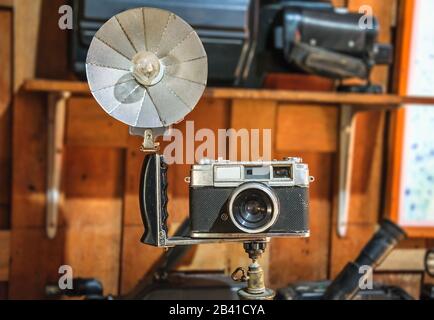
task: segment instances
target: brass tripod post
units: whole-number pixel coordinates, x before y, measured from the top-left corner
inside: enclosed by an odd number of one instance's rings
[[[248,267],[247,271],[241,267],[239,267],[233,272],[231,276],[234,281],[243,282],[247,282],[247,287],[243,288],[238,291],[238,295],[241,300],[272,300],[275,296],[275,292],[271,289],[265,287],[264,271],[258,262],[259,258],[261,257],[265,250],[267,242],[266,240],[262,241],[250,241],[244,242],[244,248],[252,262]]]

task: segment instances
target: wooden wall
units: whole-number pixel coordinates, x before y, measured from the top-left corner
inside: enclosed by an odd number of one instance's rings
[[[19,298],[44,298],[44,287],[47,282],[57,282],[59,265],[68,264],[73,267],[74,276],[99,278],[103,282],[106,294],[126,293],[152,266],[163,251],[139,243],[143,230],[138,205],[138,177],[143,155],[139,150],[140,139],[128,136],[127,127],[111,119],[90,97],[74,97],[68,101],[65,144],[66,150],[62,180],[62,191],[65,196],[62,204],[58,235],[54,240],[48,240],[45,234],[45,200],[47,117],[47,98],[44,94],[26,93],[20,90],[23,80],[31,77],[71,78],[67,64],[67,33],[57,28],[57,10],[63,0],[15,0],[13,9],[0,9],[0,33],[8,35],[0,38],[0,61],[11,61],[2,72],[0,79],[0,243],[0,297]],[[357,121],[356,145],[348,236],[342,239],[336,236],[335,196],[337,172],[338,107],[329,106],[303,106],[291,104],[264,103],[203,99],[186,120],[194,120],[195,128],[271,128],[273,133],[273,157],[300,156],[309,164],[311,173],[316,179],[311,188],[311,237],[307,239],[274,239],[263,261],[270,285],[274,288],[296,280],[317,280],[335,276],[347,261],[353,258],[373,232],[381,215],[385,114],[378,112],[359,114]],[[240,244],[195,246],[181,265],[181,269],[211,269],[229,272],[247,261]],[[189,165],[176,165],[169,168],[169,198],[170,226],[173,231],[188,213],[188,190],[183,178],[189,174]],[[349,0],[335,2],[355,10],[362,4],[371,4],[382,25],[380,41],[391,41],[398,1]],[[381,274],[383,281],[401,284],[416,293],[422,277],[419,273]],[[387,86],[389,77],[388,67],[376,67],[373,79]],[[404,247],[423,247],[428,244],[423,240],[405,242]],[[10,249],[10,259],[2,269],[3,248]],[[13,67],[13,115],[10,107],[12,84],[11,71]],[[185,131],[185,122],[176,126]],[[12,44],[15,52],[11,58]]]
[[[12,25],[13,21],[11,8],[0,7],[0,43],[0,61],[2,61],[2,67],[0,70],[0,299],[7,297],[9,273],[10,239],[10,233],[8,230],[10,226],[11,198],[11,190],[10,186],[11,180],[11,166],[12,158],[11,154],[12,144],[11,140],[12,136],[11,132],[12,116],[11,99],[12,101],[12,65],[10,62],[12,59]]]

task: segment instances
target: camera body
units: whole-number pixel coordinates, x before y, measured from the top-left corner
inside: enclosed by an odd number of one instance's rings
[[[281,161],[237,162],[222,160],[203,160],[198,164],[192,166],[189,179],[190,187],[190,230],[184,234],[168,238],[167,220],[168,216],[167,205],[168,201],[167,192],[167,165],[160,154],[151,154],[146,157],[142,167],[140,191],[140,208],[145,231],[141,241],[146,244],[161,247],[217,242],[258,240],[270,237],[309,237],[309,184],[313,178],[309,176],[308,166],[299,158],[287,158]]]
[[[310,179],[307,165],[298,158],[287,158],[281,161],[237,162],[222,160],[211,160],[205,159],[191,168],[190,187],[190,202],[191,238],[237,238],[285,236],[302,237],[309,237],[309,201],[308,190]]]

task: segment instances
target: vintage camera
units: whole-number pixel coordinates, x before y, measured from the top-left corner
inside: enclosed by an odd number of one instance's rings
[[[139,192],[141,213],[145,228],[142,243],[163,247],[215,242],[244,241],[264,243],[268,236],[308,236],[308,188],[310,180],[307,165],[296,158],[289,158],[282,161],[240,162],[202,160],[200,164],[193,166],[190,178],[190,230],[184,234],[168,238],[167,221],[167,173],[168,167],[159,151],[158,137],[164,135],[170,126],[183,120],[194,108],[203,94],[207,83],[208,67],[207,54],[198,35],[191,26],[171,12],[155,8],[139,7],[118,14],[105,23],[96,33],[90,45],[86,63],[86,71],[91,92],[104,111],[117,120],[129,125],[131,134],[144,138],[140,150],[147,154],[142,167]]]
[[[307,165],[302,163],[300,158],[287,158],[282,161],[260,162],[235,162],[224,160],[215,161],[206,159],[192,167],[190,181],[190,204],[191,238],[230,238],[266,236],[298,236],[303,237],[309,235],[308,212],[309,205],[308,190],[310,179]]]
[[[156,246],[171,246],[181,244],[191,244],[262,239],[269,237],[309,237],[309,198],[308,194],[309,184],[313,179],[309,176],[308,167],[298,158],[287,158],[281,161],[239,162],[205,159],[192,167],[190,176],[187,180],[190,184],[190,232],[183,237],[168,237],[167,222],[167,165],[160,154],[147,155],[142,169],[140,199],[142,219],[146,229],[141,242]]]

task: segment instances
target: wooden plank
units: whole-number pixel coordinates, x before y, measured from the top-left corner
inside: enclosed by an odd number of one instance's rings
[[[65,193],[67,198],[120,198],[123,192],[124,158],[124,151],[120,149],[100,147],[77,147],[68,147],[66,155],[65,178]]]
[[[58,283],[59,277],[58,268],[64,264],[63,256],[64,250],[64,227],[58,228],[58,234],[54,240],[50,240],[46,237],[45,228],[29,228],[23,227],[12,229],[11,236],[11,259],[9,279],[9,290],[8,297],[11,299],[46,299],[45,288],[47,284],[54,284]]]
[[[9,107],[11,102],[11,93],[12,67],[12,12],[5,10],[0,10],[0,31],[2,35],[0,39],[0,61],[2,61],[2,67],[0,71],[0,90],[2,93],[0,96],[0,116],[4,115],[4,114]]]
[[[104,289],[104,294],[118,294],[120,265],[121,235],[122,199],[118,197],[100,198],[91,197],[87,198],[70,198],[66,200],[64,213],[65,227],[66,225],[64,240],[64,263],[70,265],[73,269],[74,277],[96,278],[102,282]]]
[[[122,214],[123,203],[122,199],[124,175],[124,150],[120,149],[104,147],[81,147],[76,146],[67,148],[65,172],[66,194],[65,208],[63,214],[63,218],[65,226],[65,239],[64,252],[65,262],[73,267],[74,275],[82,277],[95,277],[102,281],[106,294],[118,294],[121,246]]]
[[[70,92],[74,94],[86,94],[86,95],[90,94],[90,90],[89,86],[87,82],[73,81],[63,80],[41,79],[27,79],[23,85],[24,90],[29,91],[53,92],[58,91],[66,91]]]
[[[17,92],[21,87],[26,79],[32,79],[36,77],[44,77],[54,79],[65,79],[68,75],[68,40],[67,33],[58,27],[58,21],[59,17],[58,8],[62,5],[68,3],[64,0],[36,0],[32,1],[24,0],[14,0],[14,91]]]
[[[36,55],[36,62],[35,77],[53,79],[65,79],[72,78],[69,56],[70,56],[69,35],[70,31],[59,28],[59,20],[61,16],[58,9],[63,5],[72,5],[68,0],[42,0],[39,19],[39,31],[37,37],[37,50],[32,53]],[[26,27],[30,27],[27,23],[23,23]]]
[[[5,8],[12,8],[14,3],[14,0],[0,0],[0,7]]]
[[[164,251],[164,249],[148,246],[140,242],[140,239],[143,234],[143,226],[134,226],[130,225],[128,226],[124,226],[123,231],[122,267],[120,293],[124,294],[131,290],[137,283],[152,267]]]
[[[12,142],[12,113],[10,109],[8,109],[2,114],[0,114],[0,205],[9,205],[10,203],[11,192],[10,191],[11,183],[12,151],[11,140]],[[0,228],[5,227],[5,225],[0,222]],[[3,221],[3,217],[0,217],[0,221]]]
[[[43,297],[41,289],[45,284],[40,278],[33,279],[28,277],[20,278],[26,265],[37,269],[42,278],[47,277],[51,280],[57,273],[57,269],[48,260],[58,261],[57,268],[63,263],[69,263],[81,276],[90,275],[100,277],[104,282],[109,293],[117,293],[119,261],[120,249],[121,201],[123,157],[122,150],[98,148],[81,148],[75,147],[67,155],[67,167],[66,179],[68,187],[66,191],[68,196],[65,207],[61,214],[64,227],[59,228],[59,234],[54,241],[48,242],[45,237],[45,228],[40,227],[36,229],[32,228],[14,226],[13,234],[18,236],[13,238],[13,252],[14,262],[11,268],[13,275],[13,281],[10,286],[11,296],[28,298]],[[32,259],[32,253],[35,249],[35,245],[44,247],[38,259],[26,261],[21,255],[22,251]],[[28,281],[32,287],[28,294],[23,292],[22,281]],[[44,207],[44,196],[39,205]],[[110,250],[106,249],[109,243]],[[49,258],[45,255],[54,255]]]
[[[109,116],[96,102],[95,99],[74,97],[68,101],[67,125],[66,138],[66,143],[71,146],[101,146],[126,147],[129,134],[127,126]]]
[[[232,101],[231,114],[231,128],[238,130],[248,130],[248,136],[250,139],[250,145],[242,146],[242,141],[238,140],[237,145],[236,154],[231,155],[231,150],[228,151],[228,158],[232,160],[253,161],[259,160],[261,158],[271,160],[274,149],[273,137],[276,133],[277,101],[269,100],[262,101],[254,100],[243,100],[237,99]],[[256,129],[259,129],[259,144],[257,147],[253,144],[251,132]],[[264,141],[264,130],[270,130],[270,141]],[[258,150],[254,150],[256,147]]]
[[[376,271],[393,271],[406,272],[404,271],[422,272],[425,270],[424,263],[426,249],[394,249],[390,254],[381,264],[381,265],[377,267]]]
[[[425,105],[429,105],[434,104],[434,98],[428,97],[399,96],[388,94],[358,94],[346,93],[296,90],[292,88],[288,90],[275,89],[271,90],[266,90],[219,88],[207,88],[203,96],[207,98],[232,99],[249,99],[274,100],[285,102],[294,102],[310,104],[314,103],[323,104],[345,104],[366,105],[374,107],[376,105],[385,106],[389,105],[392,106],[404,103],[409,103]],[[56,92],[67,91],[77,95],[89,95],[90,91],[87,82],[38,79],[25,80],[23,87],[25,91]],[[271,82],[270,88],[281,87],[279,78]],[[316,88],[323,89],[321,85]],[[324,88],[329,88],[325,85]],[[275,83],[276,80],[279,84]]]
[[[2,67],[0,71],[0,160],[0,229],[8,228],[10,223],[11,173],[12,158],[11,160],[12,122],[11,98],[12,80],[12,12],[7,10],[0,10],[0,40],[0,61],[2,61]]]
[[[205,98],[228,99],[239,99],[272,100],[286,102],[313,104],[346,104],[359,105],[374,108],[389,108],[401,104],[401,98],[395,95],[379,94],[366,94],[348,93],[326,92],[295,91],[283,90],[268,90],[264,89],[258,90],[253,89],[223,88],[207,88],[204,94]],[[83,83],[70,81],[58,81],[36,79],[26,81],[23,88],[28,91],[40,91],[44,92],[61,91],[68,91],[72,93],[83,94],[89,94],[89,89],[87,83]]]
[[[41,11],[43,0],[27,1],[29,0],[14,0],[14,90],[16,93],[26,79],[31,79],[36,76],[38,44],[40,24]]]
[[[403,97],[403,101],[401,101],[405,104],[413,104],[422,105],[427,105],[427,107],[432,107],[433,104],[434,106],[434,97],[418,97],[406,96],[408,97]]]
[[[291,156],[300,156],[309,166],[310,174],[315,177],[315,181],[310,185],[310,225],[311,237],[304,239],[276,238],[272,240],[270,247],[270,282],[273,287],[282,287],[288,283],[303,280],[322,280],[327,278],[328,274],[328,267],[331,212],[332,208],[330,200],[331,192],[331,183],[333,179],[334,156],[330,153],[316,153],[318,152],[306,153],[284,154],[280,152],[276,157]]]
[[[309,105],[308,107],[297,105],[291,105],[283,104],[278,107],[276,138],[276,149],[280,151],[305,151],[328,152],[335,152],[337,148],[337,108],[333,107],[322,107]]]
[[[183,260],[180,264],[178,270],[185,271],[204,270],[227,271],[228,273],[231,272],[231,268],[229,268],[227,261],[225,258],[227,255],[227,246],[224,244],[203,244],[205,245],[192,246],[189,253]],[[242,243],[237,245],[242,248]]]
[[[43,227],[45,230],[45,208],[46,186],[46,142],[47,138],[46,125],[46,115],[47,110],[45,104],[46,100],[39,94],[17,94],[14,99],[13,140],[13,160],[14,158],[12,189],[12,233],[14,228],[31,227]],[[32,112],[28,113],[30,107]],[[33,121],[28,121],[30,117]]]
[[[8,231],[0,231],[0,282],[7,281],[9,280],[9,275],[10,255],[10,232]]]
[[[0,204],[0,230],[5,230],[10,228],[10,221],[11,217],[10,216],[11,210],[11,206],[8,202],[8,204]]]
[[[383,171],[381,166],[383,155],[385,122],[384,115],[378,112],[362,113],[357,115],[356,120],[355,147],[353,157],[353,170],[351,188],[350,211],[350,219],[351,223],[369,223],[374,224],[378,221],[378,217],[381,203],[381,191],[383,175]]]

